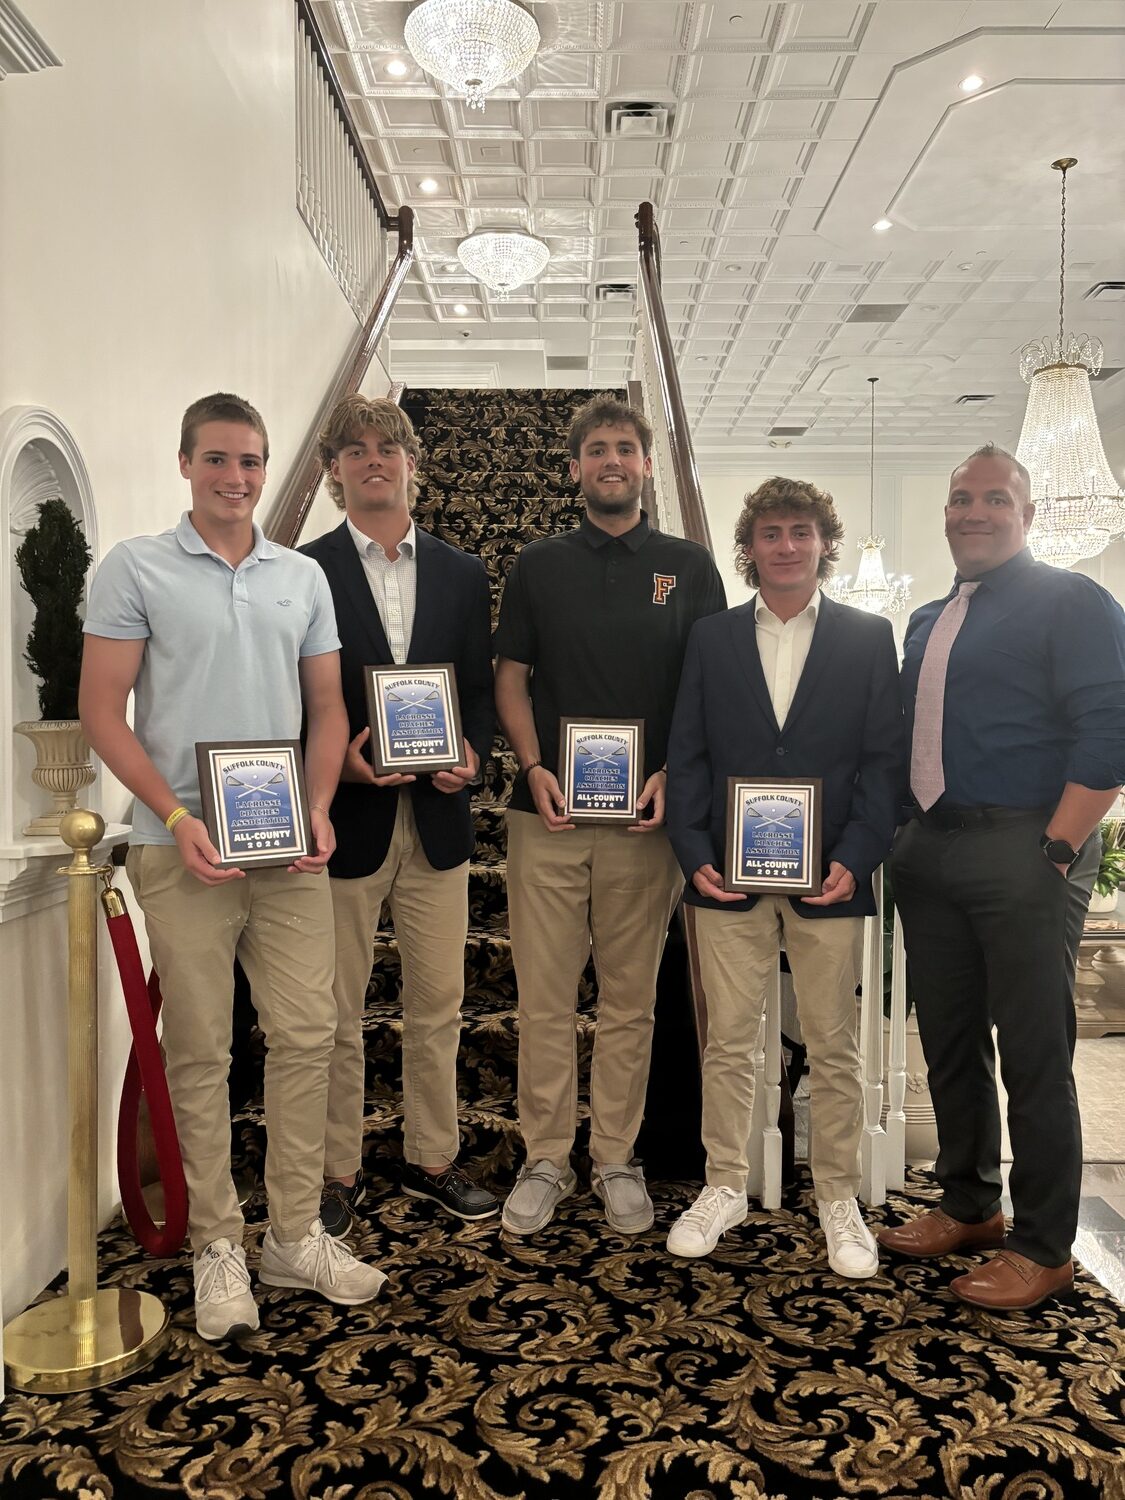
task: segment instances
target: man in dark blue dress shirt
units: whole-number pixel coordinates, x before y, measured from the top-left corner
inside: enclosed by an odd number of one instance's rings
[[[990,444],[969,457],[952,475],[944,527],[958,574],[951,594],[914,612],[905,639],[902,685],[911,740],[912,817],[897,837],[892,867],[938,1127],[941,1207],[878,1235],[885,1248],[919,1258],[1002,1247],[999,1254],[951,1282],[961,1300],[1001,1312],[1031,1307],[1072,1285],[1071,1249],[1077,1223],[1082,1163],[1080,1119],[1072,1070],[1075,1024],[1073,993],[1077,949],[1101,850],[1099,824],[1125,779],[1125,612],[1091,579],[1035,562],[1025,543],[1034,513],[1027,470]],[[1007,1237],[1001,1208],[1000,1119],[994,1070],[993,1025],[1008,1095],[1013,1223]]]

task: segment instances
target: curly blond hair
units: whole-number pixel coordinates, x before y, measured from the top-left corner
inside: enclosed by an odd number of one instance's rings
[[[767,516],[792,515],[807,517],[813,521],[821,540],[828,545],[818,564],[818,579],[822,582],[829,578],[839,557],[844,530],[831,495],[808,482],[773,476],[746,496],[734,531],[734,560],[736,569],[750,587],[757,588],[760,582],[757,567],[744,549],[751,544],[756,521]]]
[[[378,436],[400,446],[419,463],[422,456],[422,450],[409,417],[394,402],[384,398],[368,398],[357,393],[343,398],[334,407],[318,437],[318,453],[324,472],[325,485],[336,506],[343,511],[345,506],[342,488],[331,472],[331,463],[345,447],[359,439],[368,428],[374,430]],[[416,481],[412,476],[408,483],[408,501],[413,506],[417,493]]]

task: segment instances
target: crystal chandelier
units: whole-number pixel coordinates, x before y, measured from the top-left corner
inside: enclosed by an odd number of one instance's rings
[[[550,251],[543,241],[524,231],[478,231],[461,241],[458,247],[458,258],[466,270],[503,299],[514,289],[537,278],[544,270],[550,258]]]
[[[514,0],[423,0],[405,19],[404,41],[422,69],[464,94],[470,109],[484,109],[485,94],[524,71],[537,52],[540,42],[540,30],[534,18]]]
[[[825,591],[835,600],[874,614],[894,614],[905,608],[910,599],[910,577],[905,575],[900,578],[886,573],[883,558],[884,538],[875,534],[874,513],[875,386],[879,377],[869,377],[871,398],[869,534],[859,545],[860,561],[854,580],[849,576],[831,580]]]
[[[1064,334],[1066,172],[1077,163],[1075,158],[1062,158],[1051,164],[1062,175],[1059,335],[1029,342],[1021,350],[1020,374],[1029,385],[1028,401],[1016,456],[1031,474],[1031,496],[1037,511],[1028,537],[1030,550],[1038,560],[1064,568],[1101,553],[1114,537],[1125,532],[1125,495],[1117,484],[1106,460],[1092,398],[1089,378],[1102,368],[1103,352],[1100,340]]]

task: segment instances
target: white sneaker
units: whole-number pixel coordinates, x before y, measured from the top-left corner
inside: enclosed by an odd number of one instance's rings
[[[649,1229],[654,1221],[654,1208],[646,1187],[642,1166],[638,1163],[593,1165],[591,1173],[591,1191],[603,1202],[607,1221],[616,1232],[627,1235],[641,1233]]]
[[[214,1341],[254,1331],[259,1328],[259,1316],[242,1247],[225,1238],[220,1238],[208,1244],[194,1261],[195,1313],[197,1331],[204,1340]]]
[[[879,1266],[877,1243],[864,1222],[855,1197],[846,1200],[818,1201],[819,1220],[826,1237],[828,1260],[833,1271],[842,1276],[855,1279],[869,1278],[877,1274]]]
[[[724,1187],[707,1186],[703,1189],[691,1207],[676,1220],[667,1237],[667,1249],[673,1255],[692,1258],[705,1256],[714,1249],[725,1230],[741,1224],[748,1214],[747,1193]]]
[[[316,1218],[305,1236],[296,1242],[281,1242],[269,1227],[264,1237],[258,1276],[260,1282],[268,1286],[297,1288],[311,1290],[338,1304],[357,1305],[373,1299],[388,1278],[381,1271],[360,1261],[339,1241],[326,1233],[320,1220]]]
[[[548,1161],[541,1160],[521,1168],[516,1181],[503,1206],[502,1223],[504,1229],[517,1234],[533,1233],[544,1227],[553,1217],[557,1205],[574,1191],[577,1178],[569,1166],[560,1169]]]

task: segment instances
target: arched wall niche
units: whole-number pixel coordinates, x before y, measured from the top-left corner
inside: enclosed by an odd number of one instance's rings
[[[40,808],[41,795],[29,780],[35,757],[30,743],[13,733],[14,723],[39,717],[36,682],[24,660],[24,648],[34,609],[20,583],[14,552],[35,522],[40,503],[61,496],[83,528],[95,565],[99,557],[97,519],[90,477],[75,439],[60,418],[46,409],[19,405],[0,414],[0,535],[5,553],[0,574],[0,618],[6,623],[9,648],[0,654],[0,847],[23,842],[22,828],[33,811]]]

